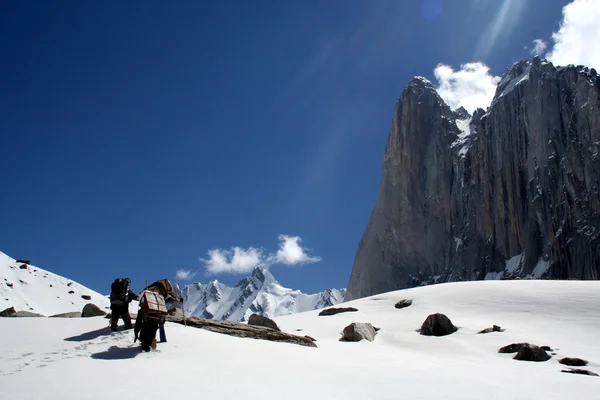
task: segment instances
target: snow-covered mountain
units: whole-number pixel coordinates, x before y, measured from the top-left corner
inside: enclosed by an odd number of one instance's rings
[[[247,321],[251,314],[256,313],[270,318],[328,307],[343,302],[346,289],[330,289],[314,294],[305,294],[300,291],[283,287],[268,270],[261,268],[255,268],[251,275],[239,281],[235,287],[230,287],[215,280],[205,284],[197,283],[183,287],[186,314],[203,318],[236,321]]]
[[[12,307],[19,311],[26,311],[47,316],[62,313],[82,310],[85,305],[90,302],[104,309],[108,308],[110,304],[107,296],[103,295],[73,281],[24,262],[18,262],[0,251],[0,311]]]

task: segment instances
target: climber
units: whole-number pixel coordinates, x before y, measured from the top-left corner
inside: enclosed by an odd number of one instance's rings
[[[133,328],[131,319],[129,313],[129,304],[134,300],[138,300],[138,296],[132,291],[130,289],[131,280],[128,278],[118,278],[111,284],[111,289],[110,300],[111,304],[110,308],[112,312],[110,330],[115,331],[119,330],[117,326],[119,318],[122,318],[124,322],[126,330]]]

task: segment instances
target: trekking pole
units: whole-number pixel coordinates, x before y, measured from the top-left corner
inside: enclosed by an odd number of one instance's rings
[[[182,310],[184,327],[186,327],[185,311],[184,302],[183,290],[182,289],[179,282],[179,278],[177,276],[177,285],[179,289],[182,301]]]

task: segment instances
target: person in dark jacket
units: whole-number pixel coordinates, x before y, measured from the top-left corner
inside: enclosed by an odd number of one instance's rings
[[[129,304],[134,300],[138,300],[139,296],[129,289],[131,279],[127,278],[122,279],[120,278],[115,280],[115,281],[111,287],[111,322],[110,329],[113,331],[117,331],[119,318],[122,318],[125,326],[125,330],[132,329],[133,327],[129,311]]]

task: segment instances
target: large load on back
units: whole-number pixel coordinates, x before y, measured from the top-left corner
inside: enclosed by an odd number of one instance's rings
[[[140,312],[146,320],[150,320],[158,322],[162,324],[165,320],[166,316],[168,312],[163,295],[160,293],[147,289],[142,292],[139,300]]]
[[[111,285],[111,289],[110,298],[111,306],[127,306],[127,296],[129,292],[131,282],[129,278],[117,278]]]

